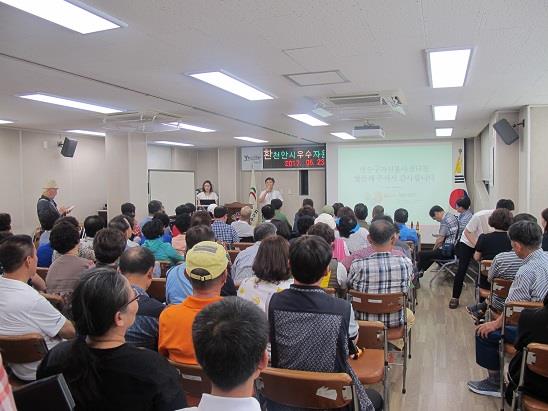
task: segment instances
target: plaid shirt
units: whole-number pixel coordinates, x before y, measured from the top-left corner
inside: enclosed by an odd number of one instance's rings
[[[8,381],[8,376],[2,364],[2,359],[0,355],[0,410],[5,411],[15,411],[16,409],[13,399],[11,387]]]
[[[233,227],[220,220],[215,220],[211,225],[212,230],[214,233],[217,241],[221,241],[227,243],[232,243],[240,241],[238,235]]]
[[[413,271],[412,261],[405,257],[399,256],[386,252],[376,252],[370,256],[362,259],[354,260],[350,268],[348,279],[348,284],[349,288],[360,292],[378,294],[389,294],[401,292],[407,293],[408,289],[409,280]],[[357,312],[358,320],[381,321],[389,328],[393,328],[401,326],[403,322],[404,309],[397,313],[385,314],[370,314]]]
[[[459,221],[455,215],[449,213],[445,213],[440,223],[439,234],[445,237],[444,241],[444,245],[455,245],[457,237],[459,230]]]

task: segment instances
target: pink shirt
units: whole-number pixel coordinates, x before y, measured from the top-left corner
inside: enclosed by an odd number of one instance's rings
[[[186,235],[184,234],[180,234],[172,238],[172,243],[173,248],[175,248],[179,254],[184,255],[186,250]]]

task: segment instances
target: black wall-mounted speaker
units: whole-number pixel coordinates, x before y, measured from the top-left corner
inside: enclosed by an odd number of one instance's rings
[[[68,138],[65,137],[63,144],[62,143],[61,155],[65,157],[72,157],[74,156],[78,141],[76,140],[72,140]]]
[[[505,119],[502,119],[492,125],[505,144],[509,145],[519,139],[519,135],[509,122]]]

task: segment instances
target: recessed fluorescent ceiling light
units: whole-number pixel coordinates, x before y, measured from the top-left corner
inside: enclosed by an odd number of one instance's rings
[[[250,142],[255,143],[266,143],[269,141],[254,138],[250,137],[233,137],[236,139]]]
[[[174,146],[178,146],[187,147],[194,146],[193,144],[185,143],[174,142],[168,141],[153,141],[150,143],[155,144],[157,144]]]
[[[0,124],[9,124],[13,123],[13,121],[5,120],[0,120]]]
[[[319,107],[312,110],[314,113],[324,118],[326,118],[331,116],[334,114],[321,107]]]
[[[355,137],[350,134],[346,132],[335,132],[330,134],[341,139],[345,140],[356,139]]]
[[[434,51],[427,51],[427,55],[429,64],[429,71],[431,86],[434,88],[459,87],[463,87],[467,74],[471,53],[471,49],[462,49],[460,50]]]
[[[78,134],[90,135],[97,136],[101,136],[105,137],[106,135],[106,133],[102,132],[91,131],[85,130],[67,130],[66,132]]]
[[[92,8],[77,1],[51,0],[0,0],[0,2],[4,3],[49,21],[80,33],[85,34],[118,28],[127,25]],[[116,20],[116,23],[110,20]]]
[[[294,119],[302,122],[311,126],[325,126],[330,125],[314,117],[307,114],[289,114],[288,116]]]
[[[453,128],[436,128],[436,136],[441,137],[447,137],[452,135]]]
[[[215,71],[217,72],[211,72],[191,74],[189,75],[192,77],[237,95],[251,101],[272,99],[275,98],[245,83],[222,72]]]
[[[22,95],[18,97],[26,99],[48,103],[52,104],[84,110],[106,114],[119,113],[123,111],[120,110],[91,104],[68,99],[41,94],[31,94],[27,95]]]
[[[457,112],[457,105],[446,105],[442,106],[433,106],[434,114],[434,120],[437,121],[455,120]]]
[[[215,132],[215,130],[205,128],[188,124],[175,122],[165,124],[167,125],[179,128],[179,129],[183,129],[200,132],[204,133]]]

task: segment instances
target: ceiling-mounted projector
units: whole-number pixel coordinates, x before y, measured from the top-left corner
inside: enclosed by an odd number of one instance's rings
[[[354,127],[352,135],[356,138],[385,138],[385,133],[381,126],[377,125],[364,125],[362,126],[358,126]]]

